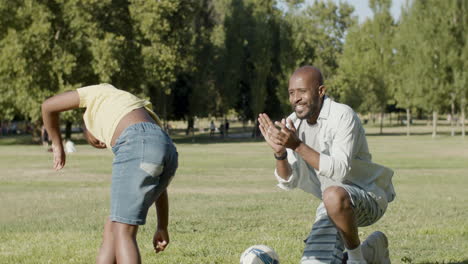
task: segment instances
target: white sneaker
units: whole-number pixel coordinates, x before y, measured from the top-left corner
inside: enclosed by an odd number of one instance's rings
[[[384,233],[379,231],[375,231],[370,235],[367,238],[361,245],[361,249],[364,257],[369,264],[390,264],[391,262],[389,256],[388,244],[388,240]]]

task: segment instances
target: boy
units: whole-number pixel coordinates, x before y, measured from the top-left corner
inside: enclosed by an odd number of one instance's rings
[[[158,221],[158,226],[154,236],[153,243],[156,253],[164,250],[169,242],[169,237],[167,229],[168,221],[168,198],[166,189],[175,173],[178,165],[178,155],[176,149],[168,135],[161,128],[161,122],[155,113],[151,109],[150,101],[140,99],[130,93],[118,89],[109,84],[101,84],[81,88],[54,96],[44,101],[42,105],[42,115],[45,126],[52,141],[54,161],[53,168],[59,170],[64,167],[66,158],[59,128],[59,113],[65,111],[79,107],[86,108],[83,118],[86,126],[85,136],[90,144],[97,148],[104,148],[111,147],[115,156],[112,167],[111,206],[111,213],[104,226],[103,241],[97,259],[97,263],[142,263],[136,240],[138,225],[144,225],[149,207],[155,202]]]

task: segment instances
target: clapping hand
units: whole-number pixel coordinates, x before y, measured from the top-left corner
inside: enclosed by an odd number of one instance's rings
[[[296,149],[301,142],[296,133],[296,129],[294,125],[290,119],[287,120],[289,127],[287,127],[286,122],[284,118],[280,122],[276,121],[274,124],[270,119],[267,114],[261,113],[258,118],[260,130],[266,141],[277,155],[284,152],[285,148]]]

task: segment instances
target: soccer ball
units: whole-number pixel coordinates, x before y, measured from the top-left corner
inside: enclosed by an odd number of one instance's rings
[[[245,250],[242,254],[240,260],[240,264],[279,264],[279,258],[275,251],[271,248],[267,246],[263,245],[254,245]]]

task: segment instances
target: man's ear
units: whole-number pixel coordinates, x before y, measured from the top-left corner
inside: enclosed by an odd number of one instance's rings
[[[318,89],[320,97],[322,98],[325,94],[326,90],[326,86],[324,85],[320,85]]]

